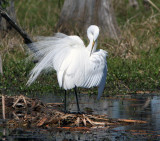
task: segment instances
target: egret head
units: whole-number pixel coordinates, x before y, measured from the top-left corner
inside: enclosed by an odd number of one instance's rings
[[[90,41],[91,43],[92,41],[91,54],[93,49],[93,48],[95,44],[95,42],[96,42],[99,35],[99,27],[95,25],[93,25],[89,26],[89,28],[87,30],[87,35]],[[95,46],[95,48],[96,48],[96,47]]]
[[[89,26],[89,28],[87,30],[87,35],[89,39],[94,41],[94,43],[97,39],[99,35],[99,27],[95,25],[93,25]]]

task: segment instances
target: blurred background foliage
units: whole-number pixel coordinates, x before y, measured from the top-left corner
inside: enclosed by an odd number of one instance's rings
[[[119,40],[115,40],[107,38],[103,38],[99,39],[99,48],[105,49],[108,53],[108,73],[106,85],[105,94],[133,93],[138,90],[149,91],[160,91],[160,23],[160,15],[159,11],[149,4],[145,4],[142,0],[137,0],[139,8],[137,9],[133,7],[129,6],[129,0],[112,0],[113,6],[118,24],[121,32],[121,36]],[[51,72],[45,75],[43,73],[41,76],[32,86],[26,88],[26,83],[28,79],[29,72],[34,65],[33,61],[28,63],[27,64],[26,59],[28,55],[26,52],[25,46],[20,36],[15,32],[8,32],[4,37],[0,45],[0,51],[2,52],[3,62],[3,67],[4,75],[0,77],[1,81],[0,87],[1,93],[28,93],[41,92],[46,93],[55,92],[59,92],[60,88],[58,86],[56,77],[55,72]],[[56,22],[57,24],[60,14],[61,10],[63,6],[64,0],[20,0],[15,0],[15,7],[17,19],[18,24],[33,38],[39,35],[48,36],[52,36],[55,30]],[[160,8],[160,0],[152,0],[156,5],[156,6]],[[97,89],[90,89],[89,92],[92,93],[97,93]],[[86,46],[88,42],[83,36],[81,36],[85,40]],[[81,89],[82,93],[86,91],[85,89]]]

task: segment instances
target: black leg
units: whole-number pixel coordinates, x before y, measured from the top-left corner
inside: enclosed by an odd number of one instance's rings
[[[77,111],[80,115],[81,114],[79,106],[78,98],[77,93],[77,88],[75,86],[74,90],[75,89],[76,100],[77,106]]]
[[[66,109],[67,104],[66,103],[66,99],[67,91],[65,89],[65,93],[64,106],[64,112],[67,113],[67,107]]]

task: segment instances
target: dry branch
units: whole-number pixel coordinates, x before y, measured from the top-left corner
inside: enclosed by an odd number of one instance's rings
[[[139,124],[143,124],[147,122],[145,121],[138,120],[120,119],[115,119],[109,118],[108,119],[106,115],[99,115],[79,114],[66,114],[59,109],[57,108],[56,104],[52,104],[52,106],[47,104],[44,104],[40,101],[36,99],[32,99],[21,95],[22,96],[6,96],[5,98],[6,104],[6,115],[8,114],[9,115],[13,114],[13,118],[7,120],[7,124],[9,127],[16,128],[24,128],[22,127],[28,128],[26,127],[33,128],[37,127],[42,128],[59,128],[59,127],[67,129],[75,128],[75,126],[77,131],[79,128],[76,127],[81,127],[80,129],[86,127],[87,129],[100,127],[107,128],[111,128],[124,125],[136,123]]]
[[[18,32],[23,38],[26,45],[27,44],[32,43],[32,41],[28,35],[26,34],[28,33],[26,33],[18,26],[16,22],[14,22],[14,20],[10,17],[6,11],[1,8],[0,9],[0,13],[3,18]]]
[[[22,27],[21,29],[19,25],[18,27],[18,25],[9,15],[5,10],[0,7],[0,14],[10,25],[12,27],[19,33],[24,40],[24,43],[27,44],[33,43],[33,42],[29,36],[26,32],[22,30]],[[37,50],[36,49],[29,46],[28,46],[31,51],[36,52]]]
[[[147,2],[151,5],[159,12],[160,12],[160,9],[150,0],[144,0]]]
[[[118,121],[122,122],[135,123],[146,123],[148,122],[140,120],[136,120],[124,119],[118,119]]]

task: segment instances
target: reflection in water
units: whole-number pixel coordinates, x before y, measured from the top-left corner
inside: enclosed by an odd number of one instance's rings
[[[152,140],[154,135],[154,140],[158,140],[160,133],[160,96],[130,95],[124,97],[120,96],[116,98],[108,98],[102,97],[98,102],[96,96],[92,96],[80,94],[82,95],[79,95],[80,107],[82,111],[87,112],[94,114],[98,114],[102,115],[106,114],[110,118],[135,119],[140,120],[145,120],[149,122],[146,124],[138,124],[127,126],[118,127],[113,129],[106,130],[100,129],[95,129],[86,133],[82,132],[58,131],[52,131],[48,132],[47,130],[27,130],[0,128],[1,138],[12,141],[13,140],[26,140],[24,141],[32,140],[36,141],[45,140],[101,140],[131,140],[129,139],[136,140]],[[62,102],[62,96],[48,95],[46,96],[42,96],[38,97],[44,102],[49,103],[59,102],[58,103]],[[69,111],[74,112],[77,110],[76,104],[75,100],[74,95],[70,94],[68,97],[68,107]],[[148,133],[144,135],[137,134],[139,129],[141,131]],[[3,138],[2,134],[6,133]],[[134,130],[134,135],[133,133]]]

